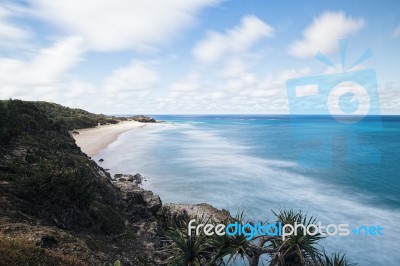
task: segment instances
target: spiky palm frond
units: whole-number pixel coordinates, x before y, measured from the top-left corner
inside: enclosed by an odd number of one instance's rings
[[[214,258],[212,262],[218,262],[223,263],[223,258],[227,258],[226,263],[234,262],[237,258],[248,259],[248,249],[250,241],[246,239],[246,236],[242,234],[236,234],[232,236],[226,234],[221,236],[215,235],[210,239],[210,244],[216,248]],[[220,222],[226,226],[233,223],[237,223],[241,225],[246,224],[245,218],[244,211],[240,211],[233,219],[231,216]]]
[[[328,255],[323,249],[322,254],[322,255],[315,260],[312,264],[314,266],[355,266],[356,264],[350,262],[346,257],[346,253],[342,252],[337,252],[330,255]]]
[[[195,266],[200,265],[210,255],[209,250],[209,246],[204,236],[189,236],[186,234],[182,234],[182,230],[176,230],[172,232],[170,231],[166,236],[173,241],[173,245],[169,248],[168,253],[175,255],[167,260],[167,264],[172,265],[191,265]]]
[[[172,226],[165,232],[165,236],[169,239],[169,245],[164,249],[164,253],[172,256],[165,261],[169,265],[187,265],[203,266],[228,265],[240,258],[248,261],[249,265],[255,266],[259,264],[260,257],[264,254],[270,254],[269,266],[303,266],[307,265],[316,266],[354,266],[347,259],[344,254],[339,253],[328,256],[325,251],[318,248],[318,243],[323,237],[316,231],[317,227],[307,227],[312,224],[317,225],[315,216],[308,216],[301,211],[287,210],[283,209],[277,213],[273,212],[276,217],[276,223],[278,227],[280,222],[283,226],[288,224],[293,226],[294,230],[293,234],[283,239],[278,236],[256,236],[248,240],[246,234],[230,234],[207,236],[201,232],[198,236],[193,232],[189,236],[188,231],[188,223],[184,221],[174,221]],[[223,221],[218,223],[222,223],[226,225],[237,223],[242,226],[248,223],[245,219],[243,210],[233,218],[229,217]],[[213,223],[215,227],[217,224],[204,216],[196,218],[196,225],[202,224]]]
[[[279,249],[272,257],[270,265],[305,265],[310,261],[320,256],[320,252],[316,246],[323,237],[318,233],[316,233],[314,228],[308,232],[301,226],[296,227],[296,225],[302,224],[306,227],[311,224],[316,224],[316,218],[312,216],[309,217],[300,211],[296,212],[293,210],[282,210],[278,213],[273,212],[279,222],[280,221],[283,225],[289,224],[292,225],[295,229],[294,233],[286,238],[285,240],[281,239],[275,239],[271,241],[271,247]]]
[[[209,243],[209,239],[203,234],[198,235],[194,234],[189,235],[187,229],[188,231],[188,226],[187,222],[183,221],[175,221],[175,224],[169,228],[163,234],[169,239],[170,243],[167,247],[162,250],[165,254],[173,254],[165,261],[169,265],[173,265],[180,266],[184,265],[197,266],[204,265],[208,261],[209,261],[212,255],[212,247]],[[199,224],[204,223],[202,224],[208,223],[209,220],[208,217],[202,216],[200,217],[195,217],[196,223]]]

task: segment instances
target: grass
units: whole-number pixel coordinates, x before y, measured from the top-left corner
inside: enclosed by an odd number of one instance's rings
[[[34,245],[34,244],[20,238],[8,238],[3,235],[0,235],[0,266],[7,266],[12,265],[19,266],[23,266],[27,265],[32,266],[36,265],[40,266],[53,265],[60,265],[73,266],[88,265],[78,258],[70,255],[58,254],[54,252],[47,251]]]
[[[137,231],[129,228],[128,227],[125,231],[124,235],[123,236],[124,239],[128,240],[132,240],[136,239],[137,235]]]
[[[96,252],[108,252],[109,250],[108,244],[106,241],[102,240],[94,239],[90,238],[90,239],[85,240],[85,242],[89,249]]]

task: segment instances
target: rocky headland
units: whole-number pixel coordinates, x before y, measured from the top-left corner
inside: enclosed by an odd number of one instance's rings
[[[163,244],[163,232],[168,224],[180,219],[188,219],[197,215],[207,215],[221,220],[229,214],[226,210],[220,211],[205,203],[196,205],[163,204],[158,196],[140,187],[142,175],[117,175],[113,177],[82,152],[71,135],[73,130],[103,123],[118,123],[125,119],[92,114],[82,110],[68,108],[46,102],[27,102],[11,100],[0,102],[0,261],[0,265],[101,265],[107,262],[121,261],[122,265],[153,265],[162,264],[167,255],[160,252]],[[147,123],[153,121],[143,117],[136,118]]]

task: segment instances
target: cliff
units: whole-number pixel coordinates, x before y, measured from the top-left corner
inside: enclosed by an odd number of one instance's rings
[[[0,265],[97,265],[121,259],[122,265],[155,265],[163,259],[163,255],[156,252],[162,244],[162,231],[164,226],[174,219],[182,219],[203,211],[213,215],[220,212],[209,205],[169,205],[163,206],[159,197],[150,191],[143,190],[140,186],[140,175],[122,177],[115,179],[82,152],[76,145],[69,132],[74,129],[105,123],[116,123],[125,119],[92,114],[83,110],[69,108],[47,102],[28,102],[12,100],[0,102]]]

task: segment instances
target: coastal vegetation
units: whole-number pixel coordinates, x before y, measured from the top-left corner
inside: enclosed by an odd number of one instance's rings
[[[16,183],[15,191],[19,197],[33,204],[33,208],[27,210],[32,215],[55,220],[58,227],[70,229],[98,229],[107,233],[116,233],[124,228],[114,228],[113,224],[109,219],[109,214],[114,214],[113,217],[119,217],[112,203],[112,198],[102,197],[102,201],[98,201],[100,194],[112,194],[111,188],[107,188],[96,175],[96,164],[87,158],[83,158],[82,153],[76,145],[68,132],[75,123],[64,122],[72,120],[75,111],[52,104],[47,105],[42,102],[25,102],[13,100],[0,102],[0,115],[1,119],[0,130],[0,154],[2,158],[0,165],[0,180]],[[97,122],[95,114],[91,119]],[[122,218],[118,221],[122,224]],[[67,114],[71,114],[70,118]]]
[[[132,246],[142,247],[143,238],[137,232],[142,223],[148,221],[148,217],[143,218],[139,211],[136,216],[131,217],[123,210],[132,206],[136,201],[122,198],[121,193],[111,182],[110,174],[100,167],[80,150],[69,132],[75,129],[105,123],[116,123],[123,119],[94,114],[78,109],[73,109],[47,102],[29,102],[17,100],[0,101],[0,265],[68,265],[67,261],[83,261],[82,265],[92,264],[99,264],[105,261],[115,261],[129,250],[129,254],[125,255],[123,262],[130,264],[143,265],[135,261],[146,262],[150,252],[140,247],[132,251]],[[62,254],[67,254],[69,258],[64,258]],[[137,200],[141,199],[140,195],[136,195]],[[14,248],[22,251],[16,253]],[[81,265],[77,262],[70,265]],[[143,203],[142,209],[146,208]]]
[[[283,240],[281,236],[255,236],[250,239],[245,235],[236,234],[230,237],[228,234],[207,236],[203,232],[199,235],[194,234],[188,235],[188,225],[187,220],[174,221],[164,233],[169,240],[169,244],[164,248],[166,252],[172,254],[165,262],[169,265],[227,265],[238,260],[245,262],[249,266],[265,265],[276,266],[350,266],[355,265],[346,258],[345,253],[338,252],[329,255],[318,243],[323,237],[319,233],[310,235],[304,229],[300,227],[296,229],[296,234],[293,234]],[[276,219],[275,224],[282,223],[282,225],[290,224],[294,227],[296,223],[307,226],[316,222],[316,218],[312,216],[309,217],[300,211],[287,210],[283,209],[277,213],[273,212]],[[234,217],[229,216],[222,220],[217,222],[210,217],[204,216],[196,217],[195,224],[214,224],[212,225],[223,224],[227,226],[236,222],[242,226],[250,222],[245,220],[243,211]]]
[[[244,214],[233,217],[226,211],[219,211],[207,204],[189,205],[162,204],[159,197],[139,186],[143,177],[139,175],[117,175],[113,177],[82,152],[70,134],[74,129],[108,123],[117,123],[128,119],[149,122],[157,122],[145,116],[122,118],[92,114],[83,110],[64,107],[53,103],[8,100],[0,102],[0,265],[104,265],[198,265],[226,265],[242,256],[249,265],[257,265],[267,257],[269,265],[297,265],[332,266],[351,265],[343,254],[330,255],[317,245],[322,236],[317,235],[311,236],[301,232],[285,241],[276,237],[247,239],[243,236],[228,236],[212,237],[188,235],[186,223],[195,215],[189,214],[190,210],[199,210],[195,213],[208,213],[208,218],[199,218],[198,222],[217,217],[220,222],[227,224],[236,221],[244,223]],[[312,222],[314,217],[308,217],[302,213],[288,210],[277,213],[276,220],[283,223]]]

